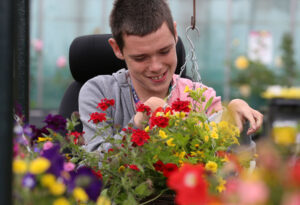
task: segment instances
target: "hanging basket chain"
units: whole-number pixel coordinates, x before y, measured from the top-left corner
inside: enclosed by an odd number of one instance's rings
[[[183,72],[186,68],[187,67],[187,63],[190,61],[192,65],[191,68],[193,83],[193,89],[195,89],[195,82],[201,83],[200,84],[201,87],[202,85],[202,81],[201,76],[199,72],[199,68],[196,55],[195,48],[194,44],[189,35],[189,31],[192,30],[196,30],[199,36],[200,34],[199,30],[196,26],[196,0],[193,0],[193,15],[191,18],[191,26],[188,27],[187,26],[185,36],[186,34],[186,39],[188,40],[189,44],[189,51],[185,59],[185,61],[183,65],[181,66],[179,75],[177,77],[171,88],[170,94],[167,97],[166,103],[167,102],[169,102],[169,100],[172,96],[173,92],[174,91],[181,76]],[[165,107],[168,105],[166,104],[164,107]]]
[[[171,88],[171,91],[167,98],[167,103],[172,96],[173,92],[175,89],[177,85],[178,81],[182,75],[183,71],[186,69],[188,61],[189,63],[190,61],[192,65],[191,68],[193,83],[194,84],[193,89],[195,89],[195,82],[201,83],[200,84],[201,87],[202,85],[202,81],[201,76],[199,72],[199,67],[197,61],[196,53],[195,51],[195,47],[193,42],[189,36],[189,31],[191,30],[196,30],[198,34],[200,33],[198,27],[197,29],[196,25],[194,29],[192,28],[194,27],[190,26],[186,28],[186,39],[188,40],[189,44],[189,51],[185,59],[185,61],[183,65],[181,66],[179,75],[177,77]]]

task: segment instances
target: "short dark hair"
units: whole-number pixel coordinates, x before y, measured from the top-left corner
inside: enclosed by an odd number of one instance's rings
[[[175,31],[173,19],[171,12],[166,0],[115,0],[114,5],[112,11],[110,15],[110,25],[113,36],[122,52],[124,46],[123,35],[133,35],[144,36],[153,32],[154,32],[160,28],[165,21],[169,29],[175,38]]]

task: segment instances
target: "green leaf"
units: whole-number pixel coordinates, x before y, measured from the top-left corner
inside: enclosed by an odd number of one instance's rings
[[[205,111],[209,108],[212,103],[213,99],[213,97],[211,97],[206,104],[204,111],[205,109]]]
[[[133,194],[128,194],[128,196],[126,200],[121,204],[124,205],[138,205],[137,201],[135,199],[132,195]]]
[[[135,192],[137,195],[144,196],[148,196],[151,191],[148,186],[147,182],[144,182],[142,183],[135,188]]]

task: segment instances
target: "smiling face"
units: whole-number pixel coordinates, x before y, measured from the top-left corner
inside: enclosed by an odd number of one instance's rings
[[[142,102],[148,99],[149,97],[154,96],[162,98],[167,97],[168,89],[177,65],[176,46],[176,42],[166,23],[163,23],[161,27],[156,31],[145,36],[127,35],[123,35],[124,45],[122,52],[121,53],[113,39],[110,39],[110,43],[117,57],[125,60],[127,65],[132,82],[135,89]],[[174,25],[176,29],[175,22]],[[177,33],[176,38],[177,40]]]

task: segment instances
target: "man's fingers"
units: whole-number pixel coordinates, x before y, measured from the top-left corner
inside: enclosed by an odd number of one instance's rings
[[[262,114],[259,112],[255,110],[254,111],[254,117],[256,120],[256,127],[258,127],[258,128],[262,126],[263,122],[263,114]]]
[[[243,128],[243,121],[242,117],[240,117],[237,113],[233,113],[233,117],[237,127],[239,128],[240,132],[242,132]]]
[[[250,134],[252,134],[258,130],[262,125],[263,121],[263,115],[259,112],[255,110],[253,110],[251,115],[251,119],[253,119],[252,123],[249,119],[250,123],[250,127],[247,132],[248,136]]]

